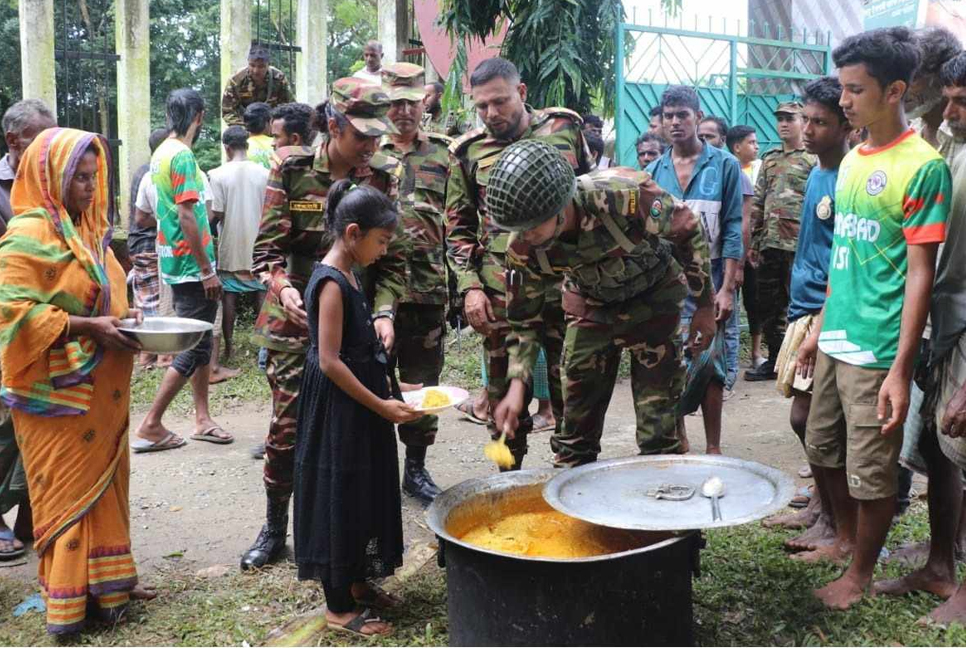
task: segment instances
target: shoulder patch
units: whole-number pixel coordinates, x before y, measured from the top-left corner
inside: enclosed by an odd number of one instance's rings
[[[315,151],[312,147],[304,146],[288,146],[276,150],[273,155],[273,159],[281,166],[310,166],[315,155]]]
[[[427,138],[435,143],[440,144],[447,147],[454,143],[454,139],[445,135],[433,132],[426,132]]]
[[[449,146],[449,151],[454,155],[459,155],[466,150],[467,147],[474,142],[485,137],[486,133],[485,128],[474,128],[453,141]]]
[[[567,108],[561,107],[551,107],[540,110],[545,114],[552,117],[561,117],[569,119],[575,122],[580,127],[583,123],[583,119],[578,113]]]

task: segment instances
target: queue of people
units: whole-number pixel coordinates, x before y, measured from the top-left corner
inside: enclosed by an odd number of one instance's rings
[[[209,384],[224,373],[215,335],[171,359],[147,416],[130,438],[127,416],[136,343],[118,332],[120,318],[169,313],[210,322],[231,356],[238,300],[250,293],[258,313],[254,328],[273,398],[264,453],[265,523],[240,562],[244,571],[263,567],[283,555],[292,505],[298,577],[322,582],[329,627],[367,636],[392,632],[376,611],[401,603],[371,580],[390,575],[402,562],[401,491],[428,504],[441,492],[428,470],[439,421],[402,402],[401,391],[438,384],[443,365],[448,305],[482,337],[487,390],[463,412],[506,440],[519,470],[536,427],[530,401],[545,395],[555,467],[566,468],[596,461],[621,356],[629,354],[637,440],[642,455],[688,452],[685,414],[702,409],[707,453],[721,453],[722,411],[739,373],[739,302],[743,302],[751,335],[749,381],[771,381],[791,403],[790,425],[803,447],[816,486],[798,512],[769,519],[766,525],[804,529],[785,545],[797,560],[850,562],[845,573],[815,593],[828,608],[848,609],[871,588],[886,595],[923,589],[950,599],[933,614],[940,620],[966,620],[966,596],[957,585],[954,556],[961,544],[966,418],[962,243],[959,151],[966,138],[966,52],[947,30],[891,28],[857,34],[833,50],[838,76],[815,79],[773,110],[781,145],[760,157],[756,131],[706,114],[694,87],[669,86],[637,143],[638,169],[613,166],[603,153],[602,121],[559,107],[533,108],[514,63],[498,57],[482,61],[470,76],[470,95],[481,126],[451,139],[461,129],[439,109],[439,90],[414,63],[382,64],[381,45],[367,44],[365,70],[333,83],[329,99],[315,108],[292,101],[287,82],[258,44],[223,94],[225,164],[205,175],[192,151],[207,108],[199,92],[179,88],[167,98],[167,127],[151,135],[152,158],[134,182],[131,236],[133,309],[123,271],[110,247],[113,206],[110,152],[101,136],[59,127],[43,104],[27,99],[2,119],[10,153],[0,163],[0,367],[5,418],[0,427],[0,513],[20,506],[14,530],[0,523],[0,559],[24,553],[23,539],[33,539],[52,634],[76,633],[91,613],[114,620],[132,596],[154,595],[138,585],[127,518],[130,454],[174,450],[188,443],[162,423],[173,397],[190,382],[195,410],[193,440],[225,445],[234,441],[208,411]],[[932,537],[927,565],[899,580],[872,584],[872,571],[896,511],[903,470],[927,473]],[[539,394],[536,370],[544,358],[547,390]],[[406,448],[402,474],[398,472],[396,434]]]

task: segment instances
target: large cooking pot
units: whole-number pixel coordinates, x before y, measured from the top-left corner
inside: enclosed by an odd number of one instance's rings
[[[465,481],[440,494],[427,511],[427,521],[439,540],[439,564],[447,570],[449,641],[457,646],[513,645],[693,645],[692,574],[699,574],[699,550],[703,542],[699,532],[649,532],[647,546],[625,552],[582,559],[548,559],[506,554],[477,547],[459,540],[470,524],[502,518],[521,500],[541,498],[544,484],[557,473],[551,470],[509,472]]]

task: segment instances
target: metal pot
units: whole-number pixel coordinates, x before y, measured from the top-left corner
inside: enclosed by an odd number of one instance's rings
[[[439,540],[439,564],[447,570],[449,641],[456,646],[517,645],[693,645],[692,574],[699,575],[699,550],[703,542],[699,532],[652,532],[653,544],[621,553],[578,559],[552,559],[504,554],[465,543],[454,535],[470,516],[479,521],[481,515],[501,516],[516,500],[541,496],[544,484],[557,473],[550,470],[511,472],[465,481],[439,495],[427,511],[427,521]]]

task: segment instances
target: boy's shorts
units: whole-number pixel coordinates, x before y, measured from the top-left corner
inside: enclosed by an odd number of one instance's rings
[[[903,438],[901,429],[886,435],[881,434],[882,425],[877,416],[878,393],[888,373],[886,369],[870,369],[835,360],[819,350],[816,362],[811,403],[806,429],[806,450],[810,464],[826,468],[845,468],[850,495],[857,500],[883,499],[896,495],[898,488],[898,460]]]
[[[810,314],[800,317],[787,325],[785,336],[777,360],[775,370],[777,374],[776,388],[785,398],[793,397],[793,391],[808,393],[812,391],[814,377],[803,378],[796,370],[797,359],[799,347],[811,332],[815,316]]]

